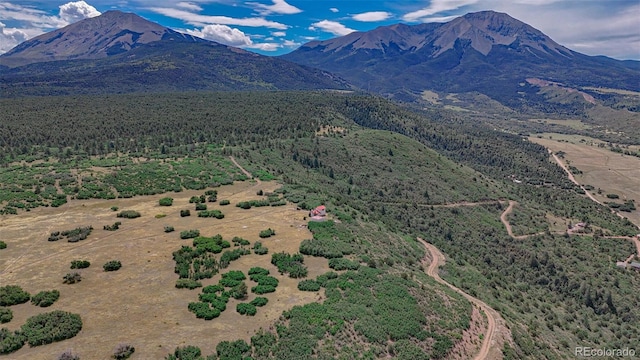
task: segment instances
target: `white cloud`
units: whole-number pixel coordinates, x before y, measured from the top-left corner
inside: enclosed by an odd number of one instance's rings
[[[357,21],[366,22],[372,22],[383,21],[389,19],[392,15],[391,13],[383,11],[374,11],[370,12],[367,12],[354,15],[352,18]]]
[[[282,31],[275,31],[270,33],[272,34],[272,35],[276,37],[282,37],[286,36],[286,32]]]
[[[312,24],[309,28],[310,30],[314,30],[318,28],[326,32],[331,33],[335,35],[342,36],[346,35],[357,30],[351,29],[342,24],[338,22],[327,20],[323,20]]]
[[[268,15],[273,13],[280,14],[287,14],[287,15],[300,13],[303,11],[296,7],[289,4],[284,0],[272,0],[273,5],[267,5],[259,3],[252,2],[246,3],[253,6],[259,13],[263,15]]]
[[[189,34],[209,40],[227,45],[239,47],[242,46],[248,46],[253,44],[251,38],[239,29],[232,28],[228,26],[220,24],[205,25],[201,30],[186,30]]]
[[[177,5],[175,6],[189,10],[198,12],[203,10],[201,6],[198,5],[191,2],[179,2],[175,4]]]
[[[338,13],[339,11],[339,9],[334,7],[330,8],[329,10],[334,13]]]
[[[5,2],[0,2],[0,20],[21,22],[26,24],[26,27],[33,28],[56,28],[68,25],[69,24],[56,16],[47,15],[47,13],[43,11],[29,7],[17,5]]]
[[[242,18],[235,18],[224,16],[214,16],[197,14],[179,9],[167,8],[148,8],[152,11],[163,15],[181,20],[196,26],[203,26],[209,24],[218,24],[242,26],[253,27],[264,27],[282,30],[286,30],[289,26],[260,17]]]
[[[95,17],[101,15],[101,14],[97,9],[83,1],[79,1],[75,2],[70,2],[59,6],[59,17],[64,21],[68,23],[73,23],[82,20],[86,18]]]
[[[301,45],[301,43],[290,40],[285,40],[282,45],[284,47],[297,47]]]
[[[23,31],[19,29],[7,28],[4,23],[0,22],[0,53],[4,53],[10,50],[17,45],[25,41],[29,38],[27,34]]]
[[[445,11],[458,9],[465,6],[472,5],[478,2],[478,0],[432,0],[429,6],[425,8],[415,11],[407,13],[403,16],[403,20],[411,22],[420,21],[420,19]]]
[[[264,51],[274,51],[278,50],[281,46],[280,44],[274,43],[260,43],[256,44],[253,44],[249,46],[247,46],[247,48],[256,49]]]

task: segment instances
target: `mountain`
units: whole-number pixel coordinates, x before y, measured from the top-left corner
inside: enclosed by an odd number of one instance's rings
[[[134,14],[117,11],[109,11],[97,17],[89,18],[24,42],[0,57],[0,74],[3,80],[0,89],[3,96],[80,94],[210,90],[273,90],[306,89],[347,89],[351,86],[341,78],[324,71],[292,63],[283,59],[268,57],[177,32],[146,20]]]
[[[587,56],[571,50],[557,43],[540,31],[506,14],[492,11],[473,12],[446,23],[428,23],[416,25],[397,24],[378,28],[368,32],[356,32],[334,39],[310,42],[282,58],[301,64],[312,66],[338,74],[359,87],[402,100],[415,100],[425,90],[450,93],[479,92],[512,107],[519,107],[539,100],[538,87],[527,82],[526,79],[540,79],[569,87],[591,86],[640,90],[640,61],[620,61],[609,58]]]

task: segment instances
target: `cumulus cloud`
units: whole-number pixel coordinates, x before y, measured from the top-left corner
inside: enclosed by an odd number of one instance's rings
[[[264,15],[268,15],[273,13],[280,14],[287,14],[287,15],[300,13],[303,11],[296,7],[289,4],[284,0],[272,0],[273,4],[271,5],[267,5],[259,3],[251,2],[247,3],[255,8],[260,14]]]
[[[224,16],[215,16],[198,14],[178,9],[170,8],[159,8],[155,7],[148,10],[170,17],[178,19],[195,26],[204,26],[208,24],[218,24],[242,26],[253,27],[264,27],[282,30],[286,30],[289,26],[260,17],[240,18],[235,18]]]
[[[339,12],[339,9],[334,7],[333,7],[329,9],[331,12],[335,13]]]
[[[220,24],[205,25],[201,30],[188,30],[187,32],[192,35],[227,45],[239,47],[242,46],[248,46],[253,44],[251,38],[241,31],[241,30]]]
[[[276,37],[282,37],[286,36],[286,32],[282,31],[275,31],[270,33],[272,34],[272,35]]]
[[[415,11],[407,13],[403,16],[403,20],[411,22],[420,21],[420,19],[442,12],[451,10],[455,10],[465,6],[472,5],[478,2],[478,0],[432,0],[429,6],[425,8]]]
[[[203,10],[201,6],[198,5],[191,2],[179,2],[175,4],[177,5],[176,6],[181,8],[197,12]]]
[[[373,12],[368,12],[357,14],[351,17],[355,20],[363,22],[372,22],[383,21],[388,19],[392,16],[391,13],[383,11],[371,11]]]
[[[102,14],[94,7],[88,4],[84,1],[78,1],[76,2],[70,2],[59,6],[59,17],[64,21],[68,23],[73,23],[82,20],[86,18],[95,17]]]
[[[4,23],[0,22],[0,53],[4,53],[10,50],[17,45],[25,41],[29,38],[27,34],[19,29],[7,28]]]
[[[331,33],[335,35],[342,36],[346,35],[357,30],[351,29],[342,24],[338,22],[327,20],[323,20],[312,24],[309,28],[311,30],[321,29],[323,31]]]
[[[256,43],[245,47],[247,47],[247,48],[260,50],[269,52],[278,50],[281,46],[280,44],[274,43]]]

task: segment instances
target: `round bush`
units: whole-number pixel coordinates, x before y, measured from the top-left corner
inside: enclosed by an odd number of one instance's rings
[[[245,303],[238,303],[236,307],[237,312],[241,314],[241,315],[245,315],[254,316],[257,312],[257,310],[255,306],[251,304]]]
[[[173,198],[167,197],[163,198],[162,197],[159,201],[159,205],[162,206],[172,206],[173,202]]]
[[[13,313],[11,309],[4,307],[0,307],[0,324],[3,324],[9,322],[13,319]]]
[[[7,244],[3,241],[0,241],[0,251],[1,249],[5,249],[7,248]]]
[[[58,300],[60,296],[60,292],[57,290],[53,290],[51,291],[42,291],[37,294],[31,298],[32,304],[42,307],[46,307],[51,306],[54,302]]]
[[[41,314],[28,318],[26,322],[21,328],[22,332],[26,338],[26,340],[31,347],[48,344],[55,342],[60,341],[74,337],[82,328],[82,321],[79,315],[63,311],[58,310]]]
[[[104,272],[105,271],[115,271],[119,270],[122,266],[121,262],[118,260],[111,260],[103,265]]]
[[[9,306],[21,304],[29,301],[31,297],[29,293],[23,290],[20,286],[12,285],[8,285],[6,286],[0,287],[0,306]]]

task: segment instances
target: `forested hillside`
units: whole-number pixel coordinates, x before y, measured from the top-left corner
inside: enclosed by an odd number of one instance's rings
[[[511,330],[514,342],[503,347],[504,356],[510,359],[571,358],[574,346],[630,347],[640,341],[640,330],[637,326],[640,278],[634,273],[615,269],[615,261],[634,252],[630,242],[604,236],[636,234],[635,226],[585,198],[559,167],[549,161],[547,150],[516,135],[499,132],[439,112],[413,113],[378,97],[327,92],[262,92],[258,93],[185,93],[179,94],[5,99],[0,102],[0,147],[2,154],[0,201],[26,204],[39,195],[36,190],[63,165],[70,175],[74,165],[89,161],[112,162],[139,159],[126,165],[135,170],[152,161],[189,162],[204,167],[211,161],[231,154],[256,177],[277,178],[284,184],[279,192],[305,210],[324,203],[332,216],[341,221],[334,229],[314,228],[314,236],[300,251],[329,258],[337,254],[352,261],[341,264],[350,269],[339,276],[316,279],[326,287],[326,300],[287,311],[274,326],[255,335],[246,353],[257,359],[342,358],[378,358],[393,356],[404,359],[441,358],[449,356],[471,325],[471,303],[426,276],[420,263],[425,251],[415,239],[418,235],[442,250],[449,260],[441,276],[501,312]],[[589,222],[597,231],[581,236],[552,232],[548,217]],[[518,232],[531,237],[511,238],[499,220],[508,200],[518,201],[512,222]],[[192,179],[206,184],[243,178],[220,162],[220,178]],[[20,168],[43,168],[43,173],[17,183],[10,181]]]

